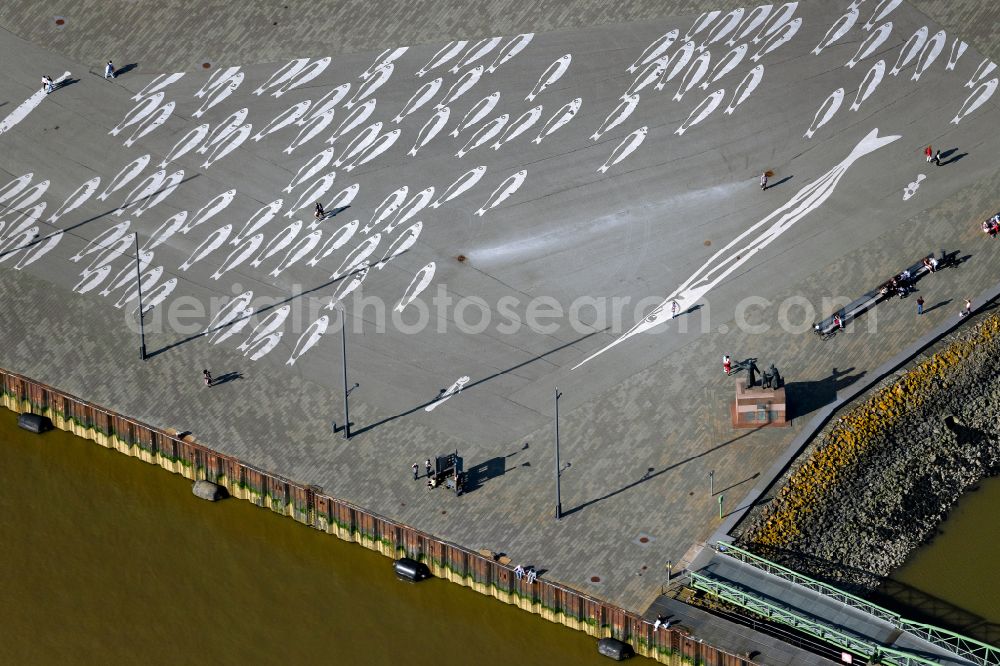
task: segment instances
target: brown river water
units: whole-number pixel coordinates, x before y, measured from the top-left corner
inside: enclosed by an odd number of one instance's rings
[[[440,579],[411,585],[394,578],[390,559],[236,499],[212,504],[193,497],[189,480],[61,431],[35,435],[16,428],[16,415],[0,408],[0,567],[3,583],[0,605],[0,664],[206,664],[303,663],[383,665],[473,664],[480,666],[523,664],[606,664],[591,637]]]

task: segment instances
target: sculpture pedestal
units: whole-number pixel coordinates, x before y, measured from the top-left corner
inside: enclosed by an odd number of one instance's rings
[[[731,416],[733,428],[757,428],[769,426],[791,426],[787,418],[787,406],[784,387],[776,389],[764,389],[759,386],[747,389],[745,378],[738,378],[736,382],[736,397],[731,406]]]

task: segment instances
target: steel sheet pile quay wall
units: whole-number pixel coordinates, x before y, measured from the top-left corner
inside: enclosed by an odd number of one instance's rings
[[[695,663],[710,666],[740,666],[753,664],[749,659],[727,653],[677,629],[656,629],[640,616],[549,580],[537,579],[532,583],[517,579],[511,567],[463,547],[443,541],[425,533],[330,496],[319,487],[303,485],[253,467],[233,457],[218,453],[188,438],[181,438],[108,410],[12,372],[0,369],[0,383],[3,405],[16,413],[33,413],[49,417],[55,427],[194,480],[208,480],[225,487],[231,495],[292,518],[301,523],[379,552],[389,558],[408,557],[426,563],[434,575],[596,637],[614,637],[631,644],[637,653],[672,666]]]

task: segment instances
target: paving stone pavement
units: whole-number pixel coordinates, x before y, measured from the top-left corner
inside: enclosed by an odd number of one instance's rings
[[[856,212],[846,196],[835,204],[856,213],[845,226],[804,225],[788,233],[787,244],[753,269],[732,277],[711,300],[717,316],[703,308],[679,319],[689,332],[637,339],[623,356],[584,369],[583,379],[567,385],[561,408],[564,519],[555,522],[550,376],[614,339],[609,333],[556,335],[517,342],[518,352],[489,360],[498,373],[484,388],[533,382],[523,423],[505,423],[498,410],[440,409],[430,421],[411,400],[412,410],[390,411],[364,393],[374,385],[393,383],[398,369],[439,359],[417,359],[394,338],[366,332],[350,338],[361,388],[351,399],[356,436],[347,443],[331,431],[330,420],[340,420],[339,351],[328,339],[329,357],[281,370],[250,364],[235,348],[192,340],[139,363],[135,335],[124,324],[122,312],[71,293],[61,268],[14,272],[7,263],[1,268],[0,365],[157,426],[191,430],[204,444],[473,549],[487,547],[547,571],[545,575],[634,610],[646,608],[659,591],[664,562],[678,560],[717,526],[717,504],[707,488],[710,469],[730,511],[817,407],[849,382],[876,367],[942,318],[956,316],[963,298],[996,281],[1000,244],[978,231],[978,221],[997,211],[1000,177],[987,159],[993,144],[964,128],[957,135],[970,157],[933,172],[918,196],[940,202],[896,219],[890,212],[900,205],[866,185],[879,174],[862,172],[844,181],[864,207]],[[204,21],[221,15],[223,5],[206,4],[172,27],[170,13],[136,16],[139,6],[124,2],[117,13],[92,7],[78,35],[74,23],[50,37],[35,3],[17,2],[0,9],[0,26],[84,62],[95,60],[99,51],[116,49],[114,24],[135,26],[129,37],[169,68],[191,66],[189,58],[271,60],[312,52],[302,44],[321,42],[325,28],[353,25],[334,13],[283,40],[258,38],[275,6],[247,3],[242,23]],[[492,32],[589,26],[616,19],[645,20],[662,10],[654,2],[610,7],[604,4],[522,4],[442,23],[438,14],[389,13],[377,2],[366,6],[359,24],[377,26],[342,48],[363,50],[410,41],[473,37],[483,25]],[[824,298],[854,298],[927,253],[943,248],[969,256],[968,262],[920,281],[930,311],[918,320],[913,298],[886,302],[829,341],[821,341],[808,330]],[[796,419],[789,429],[732,431],[727,410],[734,389],[718,361],[724,353],[776,363],[789,383]],[[101,145],[87,136],[59,139],[54,126],[70,127],[74,111],[69,105],[43,122],[8,136],[0,167],[14,177],[32,160],[55,169],[73,161],[112,159],[77,147]],[[483,465],[482,485],[459,498],[410,480],[410,463],[457,448],[469,469]],[[727,232],[713,208],[731,205],[721,197],[702,203],[688,239],[723,242]],[[645,254],[643,269],[685,260],[659,245],[656,226],[637,231],[632,248]],[[287,180],[288,164],[246,159],[225,174],[233,179],[243,170],[263,202],[270,168],[277,164]],[[93,94],[81,83],[96,133],[103,136],[113,94]],[[661,184],[651,178],[622,184],[620,198],[653,201]],[[987,15],[973,3],[926,4],[975,24]],[[489,345],[452,337],[433,353],[485,354]],[[738,323],[732,313],[745,284],[763,299]],[[61,66],[65,60],[23,48],[16,66]],[[813,176],[800,162],[798,178],[766,194],[781,203]],[[208,390],[199,383],[202,367],[244,376]],[[462,292],[475,293],[495,277],[470,270],[462,274]],[[647,284],[636,292],[659,294],[670,278],[634,269]],[[177,344],[177,334],[153,330],[146,341],[151,351]],[[741,124],[733,144],[764,130],[765,117]],[[747,143],[721,161],[733,167],[761,148]],[[931,115],[944,116],[947,100],[930,100]],[[949,178],[973,183],[947,196]],[[545,208],[529,210],[528,225],[545,218]],[[697,189],[679,173],[671,187]],[[925,170],[913,144],[914,162],[907,174]],[[198,47],[218,43],[220,50],[201,57]],[[835,152],[843,141],[833,137],[821,150]],[[634,27],[646,35],[660,32],[660,25]],[[458,13],[458,5],[441,4],[436,11]],[[417,387],[432,400],[438,386]],[[295,4],[297,21],[312,14]],[[751,334],[747,325],[768,325],[769,329]],[[556,36],[583,40],[585,31]],[[108,41],[80,38],[100,32]]]

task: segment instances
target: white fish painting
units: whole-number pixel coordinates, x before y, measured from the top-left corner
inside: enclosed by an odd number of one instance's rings
[[[151,278],[159,279],[159,276],[155,270],[144,275],[142,280],[143,296],[143,312],[144,314],[154,309],[164,302],[172,293],[175,289],[178,283],[178,279],[174,277],[152,288],[148,293],[146,292],[147,286],[146,282],[147,276]],[[138,306],[132,310],[131,316],[136,317],[139,309]],[[138,289],[136,289],[136,297],[138,294]],[[162,269],[162,266],[156,268]]]
[[[250,335],[237,349],[250,357],[251,362],[259,360],[275,349],[283,335],[283,331],[277,330],[282,326],[290,311],[290,306],[284,304],[269,314],[255,327]]]
[[[262,207],[250,217],[243,227],[233,238],[230,243],[234,245],[240,244],[247,238],[255,234],[273,219],[283,206],[283,200],[279,198]]]
[[[359,183],[355,183],[344,188],[334,196],[326,207],[328,210],[328,214],[335,214],[344,208],[350,206],[360,189]],[[318,220],[309,226],[311,230],[320,221]]]
[[[857,92],[854,103],[851,106],[851,111],[858,111],[862,103],[870,97],[881,82],[885,73],[886,65],[885,61],[880,59],[870,68]]]
[[[639,94],[643,90],[656,81],[665,73],[667,67],[668,55],[647,65],[645,69],[635,78],[630,86],[620,98],[624,100],[630,96]]]
[[[85,269],[80,273],[81,279],[72,289],[75,293],[84,294],[91,291],[102,283],[112,271],[112,267],[106,264],[93,269]]]
[[[34,226],[7,235],[0,243],[0,264],[14,258],[20,252],[29,250],[32,246],[32,242],[36,239],[39,234],[39,226]]]
[[[430,207],[435,209],[459,196],[477,184],[485,174],[488,168],[484,165],[481,165],[465,173],[453,182]]]
[[[933,36],[928,41],[924,48],[921,52],[916,65],[915,70],[911,78],[912,81],[918,81],[920,77],[934,62],[943,50],[946,42],[946,31],[940,30]]]
[[[308,266],[315,267],[321,261],[329,256],[338,249],[344,246],[355,234],[359,226],[359,220],[355,219],[341,227],[330,236],[320,250],[313,258],[306,262]]]
[[[457,380],[447,389],[442,392],[437,400],[425,407],[425,411],[430,412],[432,411],[442,404],[461,392],[462,388],[471,380],[468,376],[463,376]]]
[[[123,118],[121,122],[110,130],[108,134],[112,136],[116,136],[124,129],[143,120],[153,114],[160,106],[165,96],[165,92],[161,92],[144,99],[134,106]]]
[[[277,115],[252,137],[253,141],[258,142],[268,135],[278,131],[294,123],[303,115],[307,112],[311,105],[311,101],[305,100],[286,109]]]
[[[879,137],[877,128],[870,132],[859,142],[846,158],[814,181],[805,186],[785,204],[748,228],[715,253],[657,307],[620,337],[575,365],[575,369],[635,336],[650,330],[671,319],[670,306],[675,300],[683,311],[692,307],[711,291],[811,212],[823,205],[836,190],[838,183],[856,161],[899,139],[899,135]]]
[[[372,95],[387,82],[392,75],[394,70],[394,64],[390,62],[380,68],[369,78],[364,81],[357,89],[354,96],[350,100],[344,104],[345,108],[349,110],[360,103],[364,101]]]
[[[131,100],[138,101],[146,97],[154,94],[164,89],[184,76],[186,72],[177,72],[169,74],[160,74],[156,76],[142,89],[136,95],[132,96]]]
[[[375,233],[365,239],[349,253],[340,266],[330,277],[335,281],[350,274],[361,267],[376,249],[381,239],[381,233]]]
[[[489,114],[493,110],[500,98],[500,91],[495,91],[482,99],[472,106],[455,129],[449,134],[453,137],[458,137],[460,132],[478,123]]]
[[[502,38],[499,36],[480,40],[468,49],[454,66],[448,71],[453,74],[457,74],[461,69],[470,65],[474,62],[487,55],[498,46]]]
[[[290,61],[275,71],[267,81],[252,92],[252,94],[259,96],[272,87],[277,87],[281,86],[299,73],[309,62],[310,58],[301,58]]]
[[[903,201],[907,201],[915,195],[920,186],[920,182],[927,178],[924,174],[918,174],[915,180],[911,182],[904,188]]]
[[[69,258],[69,261],[78,262],[87,255],[97,252],[115,243],[126,236],[131,223],[128,219],[104,230],[93,239],[81,250]]]
[[[317,229],[301,239],[289,249],[286,255],[274,270],[269,273],[269,277],[277,277],[283,272],[314,250],[321,240],[323,234],[322,230]]]
[[[71,212],[81,206],[95,193],[101,182],[100,176],[95,176],[79,186],[73,193],[69,195],[60,207],[48,218],[47,223],[53,225],[63,216]]]
[[[747,44],[740,44],[729,52],[718,61],[708,76],[700,85],[703,90],[707,90],[709,86],[717,82],[724,77],[741,63],[749,48]]]
[[[971,88],[983,80],[996,68],[996,64],[992,61],[988,59],[984,59],[977,68],[977,69],[970,79],[963,86]]]
[[[97,198],[101,201],[105,201],[109,196],[129,183],[143,171],[150,162],[150,155],[146,154],[137,158],[125,166],[112,178],[107,187]]]
[[[618,104],[607,117],[602,124],[594,134],[590,136],[590,139],[596,141],[603,135],[619,125],[627,119],[637,107],[640,100],[640,95],[633,95]]]
[[[168,164],[181,157],[197,147],[205,138],[209,133],[210,127],[210,123],[204,123],[188,131],[171,149],[163,160],[159,165],[160,168],[166,168]]]
[[[351,273],[350,278],[340,282],[337,286],[333,294],[324,309],[331,310],[337,309],[338,304],[343,304],[343,300],[360,287],[370,273],[370,268],[369,264],[366,260],[356,270]]]
[[[864,31],[869,31],[880,21],[886,17],[900,5],[903,0],[882,0],[877,6],[871,17],[863,26]]]
[[[680,30],[674,29],[669,31],[657,39],[650,43],[636,61],[625,70],[629,73],[634,73],[640,68],[658,59],[670,48],[677,38]]]
[[[392,146],[396,142],[402,131],[399,127],[380,136],[369,145],[364,148],[350,164],[345,165],[344,169],[349,172],[358,167],[370,162],[389,150]]]
[[[823,38],[811,52],[814,55],[819,55],[826,48],[836,43],[853,28],[860,15],[860,11],[857,5],[852,4],[846,13],[836,20],[831,26]]]
[[[310,324],[298,339],[289,358],[286,362],[286,365],[294,365],[297,360],[318,343],[320,339],[325,333],[329,324],[329,315],[322,315]]]
[[[772,14],[760,31],[752,40],[752,44],[758,44],[772,35],[790,20],[797,8],[798,2],[788,2],[783,5]]]
[[[51,181],[45,180],[37,183],[12,197],[6,207],[11,210],[16,211],[28,207],[40,199],[46,193]]]
[[[164,271],[164,267],[160,265],[148,271],[142,273],[139,279],[140,280],[145,300],[149,301],[150,291],[163,275]],[[137,300],[139,292],[138,288],[139,284],[133,283],[129,283],[119,300],[114,304],[116,308],[121,308],[130,302]],[[148,305],[144,302],[143,307],[144,314],[154,307],[159,303]],[[156,294],[152,294],[155,296],[159,294],[159,290]],[[172,279],[176,284],[176,278]],[[138,308],[137,306],[134,311],[137,312]],[[130,267],[133,271],[135,267]]]
[[[677,91],[673,97],[673,101],[680,101],[684,94],[696,86],[706,74],[710,65],[711,55],[711,51],[705,51],[698,56],[691,64],[685,73],[679,86]]]
[[[430,285],[436,271],[436,264],[432,261],[419,270],[404,291],[403,296],[393,309],[400,313],[411,303]]]
[[[28,187],[34,176],[34,172],[28,172],[17,178],[10,181],[0,189],[0,204],[15,197]]]
[[[541,116],[543,109],[543,105],[538,105],[526,111],[508,126],[502,135],[492,146],[493,150],[498,150],[502,145],[515,139],[533,126]]]
[[[331,108],[322,114],[314,117],[305,124],[296,136],[282,152],[290,154],[297,149],[311,140],[330,125],[334,118],[335,110]]]
[[[139,274],[148,269],[153,260],[154,252],[144,252],[140,250],[137,263],[129,261],[98,295],[106,297],[116,290],[132,282],[138,277],[137,272],[137,268]]]
[[[493,139],[505,126],[509,118],[508,114],[502,114],[479,129],[454,156],[461,158],[469,152]]]
[[[663,75],[660,80],[655,86],[656,90],[662,91],[666,83],[670,81],[678,75],[689,63],[695,49],[695,44],[691,40],[683,44],[670,58],[666,65]]]
[[[980,84],[973,91],[965,101],[957,114],[950,122],[952,124],[959,124],[964,118],[972,113],[989,100],[995,92],[998,84],[998,78],[994,78]]]
[[[161,169],[148,176],[139,183],[125,199],[124,203],[116,210],[112,214],[120,217],[128,207],[135,206],[139,202],[155,193],[160,188],[166,177],[166,171]]]
[[[58,232],[49,236],[40,242],[33,245],[26,249],[21,258],[14,267],[17,270],[21,270],[27,266],[37,261],[46,255],[60,243],[65,234],[64,230]]]
[[[195,151],[199,154],[205,154],[229,135],[243,125],[249,113],[248,108],[244,107],[234,112],[224,120],[218,123],[205,142]]]
[[[439,109],[452,104],[474,86],[482,76],[484,69],[481,64],[467,71],[450,87],[448,91],[439,103],[435,105],[434,109]]]
[[[219,104],[233,94],[238,87],[242,84],[244,77],[244,72],[238,72],[228,80],[227,83],[219,87],[215,92],[211,93],[199,109],[192,113],[193,118],[199,118],[212,108]]]
[[[682,135],[691,127],[698,124],[714,112],[721,102],[725,94],[725,89],[719,89],[707,97],[693,109],[688,118],[673,134]]]
[[[377,121],[367,127],[356,135],[346,147],[341,151],[341,155],[333,162],[334,166],[339,168],[343,164],[348,162],[357,155],[374,142],[382,128],[382,121]]]
[[[171,101],[158,109],[153,115],[141,122],[133,134],[123,142],[123,146],[130,147],[135,144],[138,140],[148,135],[164,124],[173,112],[176,104],[175,101]]]
[[[961,41],[956,37],[952,45],[951,52],[948,63],[945,67],[946,71],[953,71],[959,60],[966,50],[968,45],[965,41]]]
[[[235,189],[230,189],[217,195],[196,212],[189,223],[181,229],[181,234],[186,234],[210,219],[229,206],[235,197],[237,192]]]
[[[333,158],[334,152],[334,148],[330,147],[322,151],[311,158],[299,168],[295,175],[283,190],[286,193],[290,193],[299,185],[314,176],[329,165]]]
[[[304,208],[312,206],[313,202],[320,201],[333,185],[336,177],[336,172],[332,171],[315,181],[301,194],[299,198],[289,209],[284,216],[287,218],[291,218]]]
[[[705,12],[698,17],[684,36],[683,38],[686,42],[705,29],[721,14],[721,10],[713,10],[711,11]]]
[[[928,34],[928,26],[923,26],[914,33],[907,41],[902,48],[895,64],[889,73],[893,76],[896,76],[916,58],[927,39]]]
[[[893,26],[892,22],[887,22],[874,31],[869,34],[859,47],[857,53],[844,65],[849,68],[853,68],[858,62],[862,61],[874,53],[888,38],[892,30]]]
[[[318,100],[308,111],[295,121],[298,126],[304,125],[315,117],[323,114],[337,106],[349,92],[351,88],[351,83],[347,82],[338,86]]]
[[[830,121],[839,109],[844,97],[845,92],[843,88],[838,88],[829,95],[817,111],[812,124],[804,135],[804,138],[811,139],[820,128]]]
[[[645,139],[648,133],[648,126],[643,126],[634,131],[624,138],[613,151],[605,163],[597,169],[598,172],[605,173],[613,166],[617,164],[626,158],[640,146]]]
[[[227,224],[212,232],[195,250],[187,260],[179,266],[179,271],[186,271],[189,267],[203,259],[224,244],[232,230],[232,224]]]
[[[368,227],[373,228],[390,218],[403,204],[408,194],[409,190],[408,186],[404,185],[388,195],[375,209]]]
[[[426,83],[417,90],[392,121],[398,123],[405,117],[418,110],[439,92],[443,80],[441,77],[435,79]]]
[[[384,69],[388,65],[393,63],[408,51],[408,47],[399,47],[394,49],[387,49],[380,54],[367,69],[358,76],[359,79],[368,80],[379,71]]]
[[[425,123],[419,132],[413,146],[408,152],[408,156],[415,156],[419,150],[425,146],[436,137],[439,132],[445,127],[450,117],[450,107],[446,106],[436,111]]]
[[[731,11],[718,21],[708,34],[708,36],[698,47],[699,52],[703,51],[709,46],[725,38],[736,29],[746,10],[742,8],[738,8]]]
[[[506,178],[494,191],[483,205],[477,210],[475,214],[481,217],[489,210],[498,206],[506,200],[518,190],[525,181],[527,174],[527,170],[523,169]]]
[[[264,233],[258,233],[244,240],[243,239],[222,263],[219,269],[211,275],[211,279],[218,280],[221,276],[239,266],[249,259],[260,247],[263,242],[264,237]]]
[[[329,65],[331,61],[331,57],[326,57],[313,61],[289,78],[288,81],[279,86],[274,86],[276,89],[271,93],[271,97],[278,98],[292,90],[305,84],[319,76]]]
[[[422,221],[417,221],[396,238],[391,244],[381,260],[375,266],[376,269],[380,270],[393,258],[405,252],[415,244],[422,230],[423,226]]]
[[[138,217],[161,203],[175,192],[183,181],[185,174],[184,170],[177,170],[166,177],[159,186],[155,192],[131,212],[134,216]]]
[[[535,33],[523,33],[511,39],[501,50],[497,55],[492,64],[486,69],[486,73],[492,74],[501,66],[512,59],[527,47],[533,39]]]
[[[141,251],[151,251],[168,240],[172,236],[179,231],[187,216],[187,211],[182,210],[165,220],[149,237],[145,244],[141,247]]]
[[[466,40],[450,42],[437,51],[428,62],[415,73],[416,77],[420,78],[433,69],[445,64],[454,58],[468,43]]]
[[[732,47],[746,39],[764,23],[768,18],[773,7],[771,4],[764,4],[756,7],[749,12],[726,43],[726,46]]]
[[[573,119],[582,106],[582,98],[577,97],[560,108],[544,125],[536,138],[531,143],[540,144],[544,138],[554,133]]]
[[[23,120],[42,103],[47,96],[45,89],[39,87],[33,94],[20,104],[3,119],[0,123],[0,135],[6,133]],[[61,76],[54,80],[53,84],[58,85],[70,77],[71,73],[67,71]]]
[[[217,70],[211,74],[207,82],[198,91],[194,93],[195,97],[200,99],[224,86],[229,83],[240,70],[240,66],[234,66],[221,70]]]
[[[572,59],[572,54],[565,54],[554,62],[545,70],[532,90],[525,98],[525,102],[532,102],[541,93],[560,79],[567,70],[571,63]]]
[[[351,111],[325,143],[333,145],[337,139],[348,134],[354,129],[362,124],[370,117],[374,110],[376,103],[376,99],[371,99]]]
[[[248,290],[233,298],[219,309],[201,335],[210,335],[209,341],[214,341],[223,329],[238,320],[247,318],[254,310],[248,306],[254,297],[253,290]]]
[[[258,267],[265,261],[290,245],[295,239],[303,224],[301,220],[295,220],[283,230],[274,236],[264,249],[261,251],[251,264],[254,268]]]
[[[433,197],[435,190],[434,186],[429,186],[416,194],[404,205],[400,207],[392,221],[383,229],[383,233],[390,233],[396,228],[411,219],[425,208]]]
[[[220,143],[206,158],[200,167],[207,169],[230,154],[242,145],[250,135],[252,131],[252,124],[248,123],[226,136]]]
[[[784,24],[767,39],[751,59],[752,62],[757,62],[769,54],[773,52],[792,39],[802,25],[802,17],[791,20]]]

